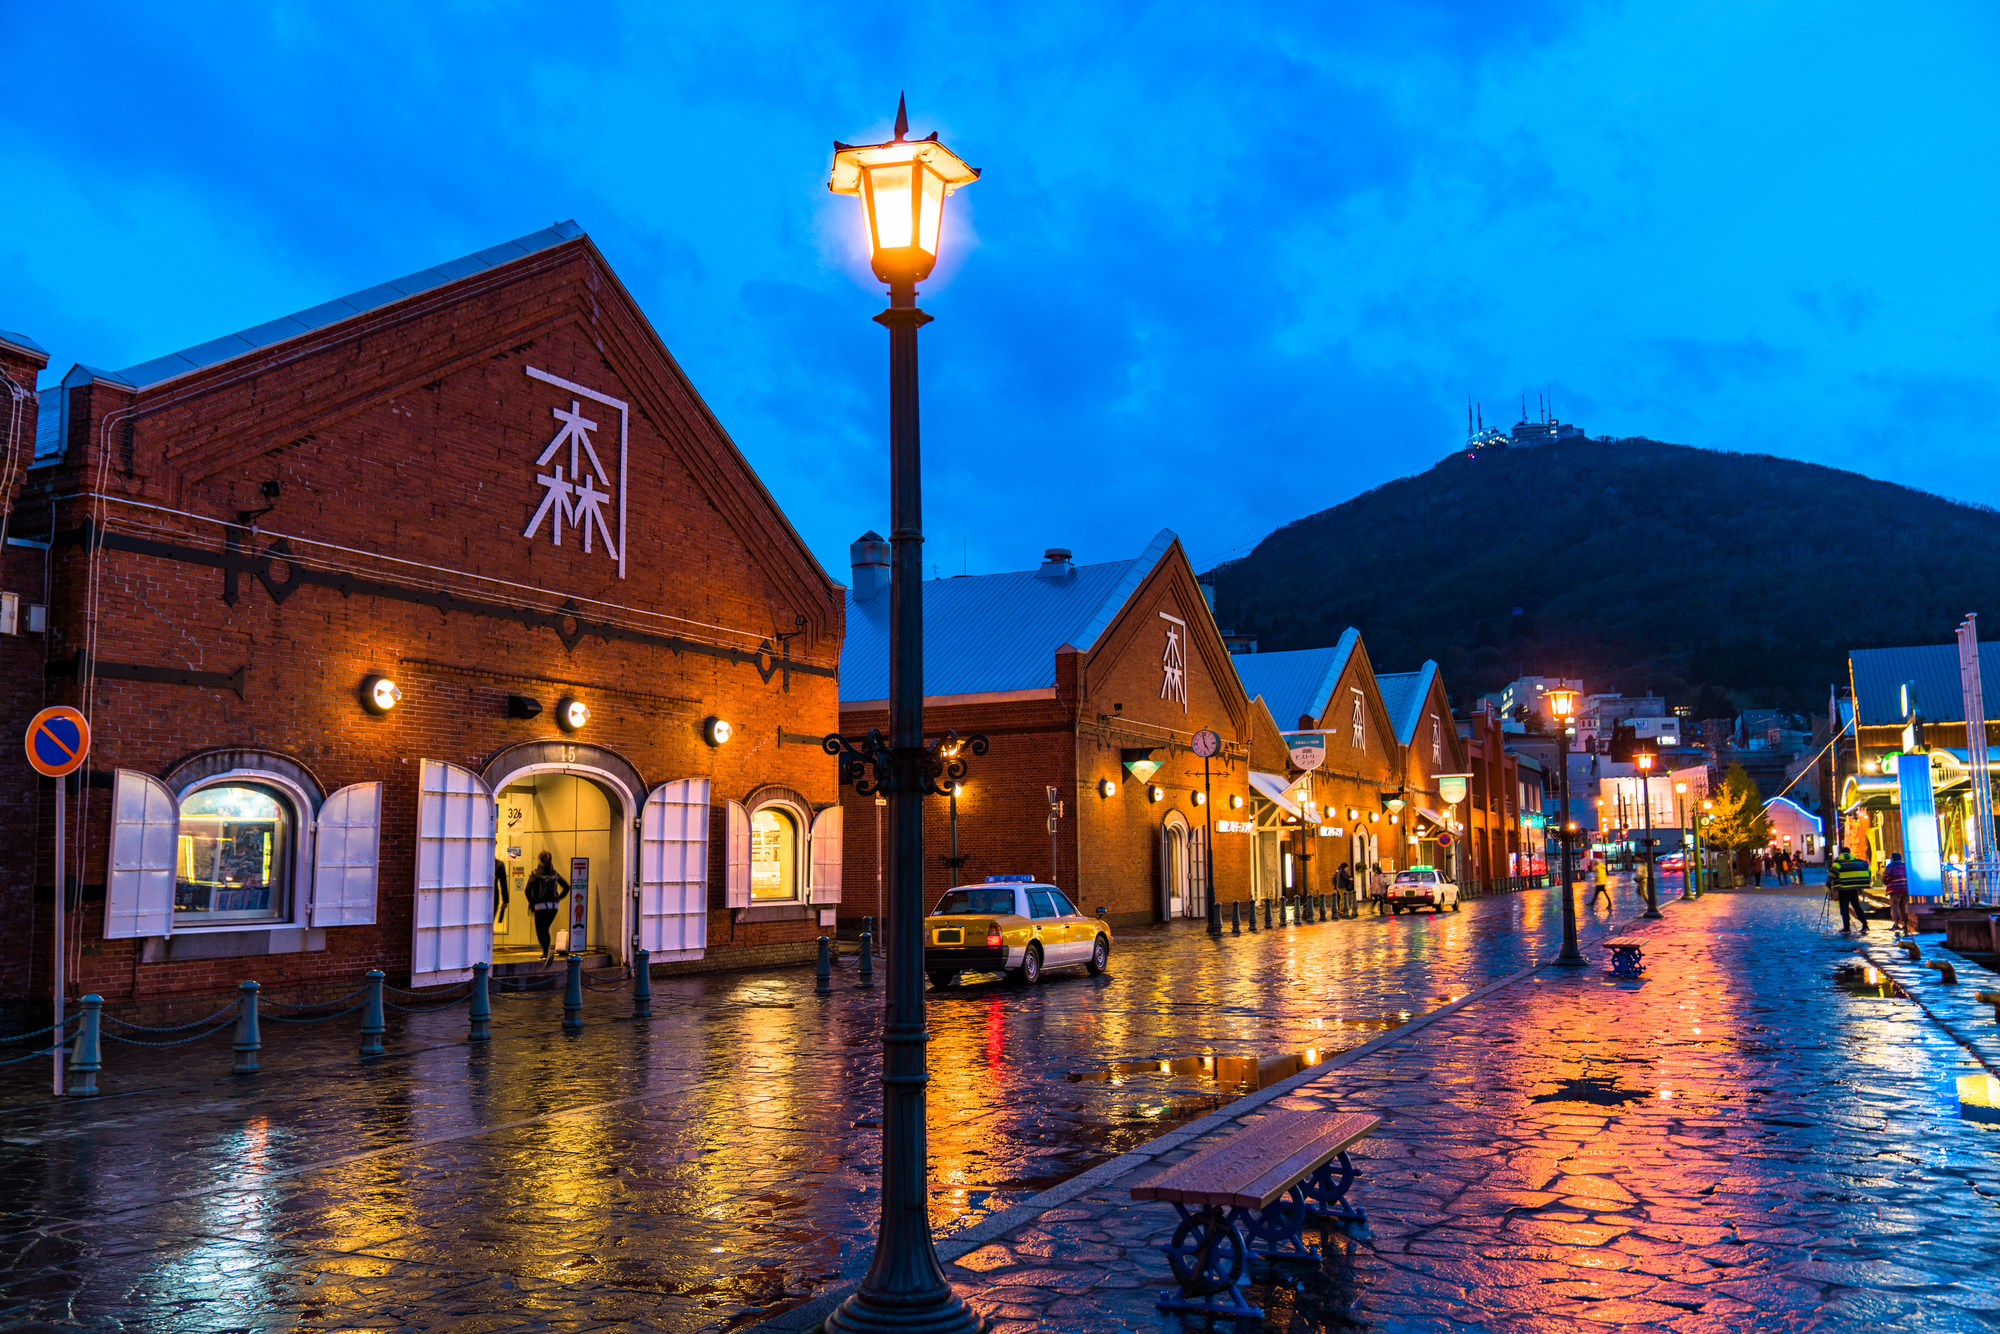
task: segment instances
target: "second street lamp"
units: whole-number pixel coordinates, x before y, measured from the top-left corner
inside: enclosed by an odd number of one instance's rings
[[[1570,781],[1568,751],[1568,727],[1575,705],[1576,691],[1558,689],[1544,692],[1556,724],[1560,775],[1560,816],[1562,895],[1564,942],[1556,963],[1566,966],[1583,966],[1587,962],[1581,953],[1578,941],[1574,878],[1572,867],[1572,826],[1570,818]]]
[[[1657,919],[1662,917],[1658,907],[1654,857],[1654,840],[1652,832],[1650,778],[1656,756],[1650,751],[1637,754],[1636,760],[1644,790],[1644,817],[1645,877],[1647,910],[1642,916],[1649,919]]]
[[[916,307],[916,286],[936,264],[944,198],[979,175],[931,136],[909,141],[905,106],[899,101],[893,141],[859,147],[836,143],[830,190],[861,197],[873,271],[889,286],[890,308],[873,317],[890,331],[891,500],[892,546],[889,738],[873,730],[857,745],[835,734],[824,739],[825,750],[840,757],[842,775],[864,794],[881,790],[889,797],[888,937],[883,1041],[881,1209],[876,1249],[860,1286],[824,1322],[831,1334],[882,1331],[971,1334],[982,1322],[950,1288],[937,1256],[928,1218],[925,996],[922,962],[924,799],[945,794],[967,771],[964,752],[986,753],[986,738],[949,735],[926,747],[923,728],[922,523],[916,331],[932,318]]]

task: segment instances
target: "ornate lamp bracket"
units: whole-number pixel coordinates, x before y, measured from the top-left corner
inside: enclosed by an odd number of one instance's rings
[[[980,733],[961,738],[951,730],[921,748],[891,748],[877,729],[871,729],[858,744],[834,733],[822,738],[823,749],[838,760],[841,783],[851,783],[859,795],[915,790],[927,795],[949,796],[952,784],[962,780],[968,773],[967,757],[984,755],[989,750],[989,739]]]

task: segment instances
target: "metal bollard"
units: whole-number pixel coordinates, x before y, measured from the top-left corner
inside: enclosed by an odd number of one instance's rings
[[[484,960],[473,963],[473,983],[470,997],[468,1042],[478,1043],[490,1040],[490,1014],[489,965]]]
[[[1242,934],[1240,915],[1240,900],[1231,900],[1231,935],[1238,935]]]
[[[1207,905],[1206,919],[1207,923],[1207,933],[1214,937],[1222,934],[1220,904],[1211,897]]]
[[[83,1010],[76,1043],[68,1068],[81,1079],[67,1090],[74,1096],[92,1096],[97,1094],[96,1078],[101,1068],[101,1053],[100,1032],[102,997],[92,992],[80,998]]]
[[[857,986],[863,988],[872,988],[874,984],[872,962],[873,944],[872,919],[864,919],[864,927],[860,939],[860,954]]]
[[[818,939],[817,977],[815,990],[818,995],[828,995],[832,994],[830,945],[828,937],[822,934]]]
[[[1258,901],[1253,897],[1249,904],[1249,909],[1247,914],[1249,931],[1254,934],[1258,929]]]
[[[650,984],[650,951],[641,949],[635,953],[633,976],[633,1018],[650,1018],[651,989]]]
[[[385,1030],[383,996],[384,972],[376,968],[365,975],[365,992],[362,1016],[360,1056],[364,1059],[382,1056],[384,1050],[382,1038]]]
[[[258,1019],[259,983],[247,980],[239,984],[239,1011],[234,1036],[235,1061],[231,1074],[253,1074],[258,1072],[257,1054],[261,1046]]]
[[[564,1032],[573,1034],[582,1032],[583,1026],[583,1000],[580,956],[574,953],[569,956],[567,963],[562,1026]]]
[[[1268,897],[1263,900],[1264,926],[1266,930],[1272,929],[1273,900]]]

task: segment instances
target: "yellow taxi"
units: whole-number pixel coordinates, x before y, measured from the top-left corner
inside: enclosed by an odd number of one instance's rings
[[[961,972],[1003,973],[1024,984],[1035,984],[1047,968],[1081,964],[1091,975],[1105,972],[1112,937],[1107,922],[1082,915],[1059,888],[1028,875],[989,876],[983,883],[949,889],[924,922],[924,967],[934,987],[950,986]]]

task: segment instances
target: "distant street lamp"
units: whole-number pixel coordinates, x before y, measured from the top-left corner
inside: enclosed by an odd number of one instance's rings
[[[1675,780],[1677,825],[1680,833],[1683,876],[1683,902],[1698,897],[1694,889],[1692,856],[1693,856],[1692,840],[1687,822],[1686,797],[1688,786],[1685,780]]]
[[[1579,948],[1577,929],[1577,914],[1572,857],[1572,824],[1570,820],[1570,777],[1568,761],[1568,726],[1574,710],[1577,692],[1566,689],[1555,689],[1544,692],[1556,724],[1561,785],[1560,833],[1564,943],[1556,963],[1565,966],[1584,966],[1586,961]]]
[[[831,734],[822,745],[841,760],[841,772],[864,796],[879,789],[889,795],[889,899],[882,1091],[882,1193],[877,1245],[861,1285],[823,1323],[832,1334],[921,1330],[931,1334],[972,1334],[982,1322],[951,1289],[937,1257],[928,1215],[926,1096],[927,1074],[922,924],[924,913],[923,810],[926,795],[946,795],[966,771],[965,752],[985,754],[986,738],[947,735],[937,747],[926,747],[923,728],[922,523],[916,331],[932,318],[916,307],[916,283],[928,277],[937,259],[943,199],[979,175],[931,136],[909,141],[906,111],[900,99],[892,142],[862,146],[836,145],[829,190],[860,197],[874,274],[889,286],[890,307],[873,318],[890,332],[891,532],[892,549],[889,737],[873,731],[858,745]]]
[[[1658,910],[1654,857],[1654,841],[1651,816],[1650,778],[1656,757],[1652,751],[1638,753],[1636,760],[1644,787],[1645,869],[1646,896],[1648,905],[1643,917],[1656,920],[1663,916]]]

